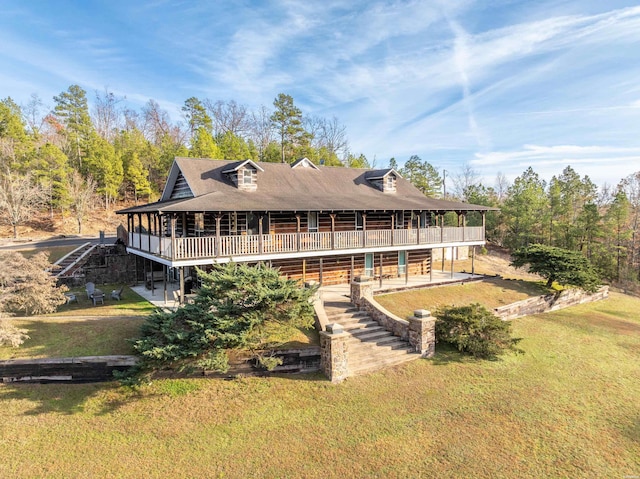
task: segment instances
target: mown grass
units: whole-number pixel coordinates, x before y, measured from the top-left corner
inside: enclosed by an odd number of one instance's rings
[[[92,300],[88,298],[86,291],[83,287],[73,288],[69,291],[76,294],[77,301],[59,306],[56,312],[46,316],[50,317],[63,316],[133,316],[137,315],[141,316],[145,316],[151,313],[156,307],[127,286],[124,286],[120,301],[111,299],[110,295],[112,290],[120,289],[123,285],[119,284],[105,284],[95,286],[105,293],[104,304],[99,303],[94,306]]]
[[[10,322],[17,327],[25,329],[30,337],[18,348],[0,346],[0,360],[24,358],[65,357],[122,354],[132,354],[132,349],[127,339],[139,336],[139,329],[145,317],[154,310],[154,306],[126,286],[120,301],[110,299],[110,292],[121,286],[111,284],[98,286],[106,293],[104,304],[94,305],[83,290],[72,290],[77,293],[78,302],[60,306],[56,313],[35,317],[15,318]]]
[[[320,375],[225,380],[159,380],[134,391],[111,384],[73,385],[0,385],[0,441],[3,447],[0,477],[160,477],[278,477],[282,478],[383,477],[463,477],[486,478],[539,477],[620,477],[640,474],[640,363],[640,333],[640,300],[614,293],[609,300],[514,321],[514,331],[526,353],[496,361],[475,361],[440,348],[434,359],[417,361],[333,386]]]
[[[43,251],[48,254],[48,258],[50,263],[54,263],[78,247],[76,244],[72,246],[63,246],[49,247],[44,249],[40,248],[29,249],[19,250],[19,251],[24,257],[29,258],[38,253]]]
[[[433,312],[440,307],[452,305],[460,306],[478,302],[491,309],[535,296],[549,293],[541,282],[518,280],[508,280],[496,278],[482,281],[431,288],[411,290],[398,293],[376,296],[375,299],[386,309],[403,318],[412,315],[416,309],[426,309]]]
[[[132,354],[132,350],[127,338],[132,338],[138,336],[140,327],[143,321],[143,317],[112,318],[53,318],[19,319],[12,321],[13,325],[25,329],[30,337],[20,348],[13,348],[6,346],[0,347],[0,360],[30,358],[90,356],[99,355]]]

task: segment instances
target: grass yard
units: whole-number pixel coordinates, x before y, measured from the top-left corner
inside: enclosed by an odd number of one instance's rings
[[[123,286],[119,284],[96,285],[96,287],[105,293],[104,304],[99,303],[94,306],[92,300],[88,298],[84,287],[73,288],[69,291],[75,293],[78,301],[63,305],[58,308],[57,312],[46,316],[48,317],[65,316],[63,317],[76,316],[145,316],[151,313],[155,308],[152,304],[125,285],[120,301],[111,299],[110,295],[112,290],[118,289]]]
[[[126,339],[138,336],[140,327],[146,315],[150,314],[155,308],[150,303],[126,286],[120,301],[110,299],[110,292],[121,286],[112,284],[99,286],[106,294],[104,304],[93,305],[83,290],[75,290],[79,301],[59,307],[57,312],[49,315],[13,319],[12,324],[28,331],[29,338],[19,349],[0,345],[0,360],[26,358],[87,356],[95,355],[132,354],[131,348]]]
[[[228,478],[269,477],[291,478],[410,477],[512,478],[517,477],[621,477],[640,474],[640,317],[640,300],[614,293],[609,300],[515,320],[514,329],[526,354],[495,361],[475,361],[441,348],[433,360],[424,360],[333,385],[319,375],[227,380],[159,380],[134,391],[113,384],[69,385],[0,385],[0,439],[4,456],[0,464],[0,477],[22,478],[111,477],[224,477]]]
[[[48,258],[50,263],[54,263],[78,247],[76,244],[72,246],[60,246],[45,248],[39,248],[19,250],[19,251],[24,257],[29,258],[39,252],[44,252],[48,254]]]
[[[507,280],[498,278],[483,281],[432,288],[418,289],[398,293],[376,296],[375,299],[386,309],[403,318],[411,316],[416,309],[426,309],[433,312],[440,307],[450,305],[460,306],[478,302],[491,309],[550,292],[542,283],[522,280]]]

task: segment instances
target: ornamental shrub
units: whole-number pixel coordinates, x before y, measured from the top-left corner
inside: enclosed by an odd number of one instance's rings
[[[478,358],[487,359],[492,359],[508,351],[519,353],[524,352],[515,346],[522,338],[511,338],[511,323],[502,320],[478,302],[465,306],[450,306],[441,308],[436,311],[436,341],[449,343],[456,347],[459,351],[468,353]]]

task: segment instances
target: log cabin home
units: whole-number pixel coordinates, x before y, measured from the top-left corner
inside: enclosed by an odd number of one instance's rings
[[[144,258],[144,274],[154,279],[167,277],[179,280],[184,295],[184,278],[193,275],[191,268],[232,261],[252,263],[265,262],[280,269],[281,274],[290,278],[317,282],[323,285],[347,283],[360,274],[377,278],[405,277],[430,274],[433,249],[483,245],[485,241],[485,212],[494,208],[426,197],[394,169],[375,170],[317,166],[305,157],[292,164],[185,158],[175,158],[160,201],[117,211],[127,217],[127,252]],[[444,226],[444,214],[454,212],[454,226]],[[467,225],[467,215],[473,211],[476,226]]]

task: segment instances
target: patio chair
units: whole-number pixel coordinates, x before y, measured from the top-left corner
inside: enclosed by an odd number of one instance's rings
[[[92,299],[92,296],[95,290],[95,285],[93,282],[89,282],[87,283],[86,284],[86,290],[88,299]]]
[[[94,307],[99,302],[102,304],[104,304],[104,298],[105,294],[102,292],[94,292],[91,297],[93,301]]]
[[[124,286],[119,289],[111,291],[111,299],[115,299],[120,301],[122,298],[122,294],[124,287]]]

